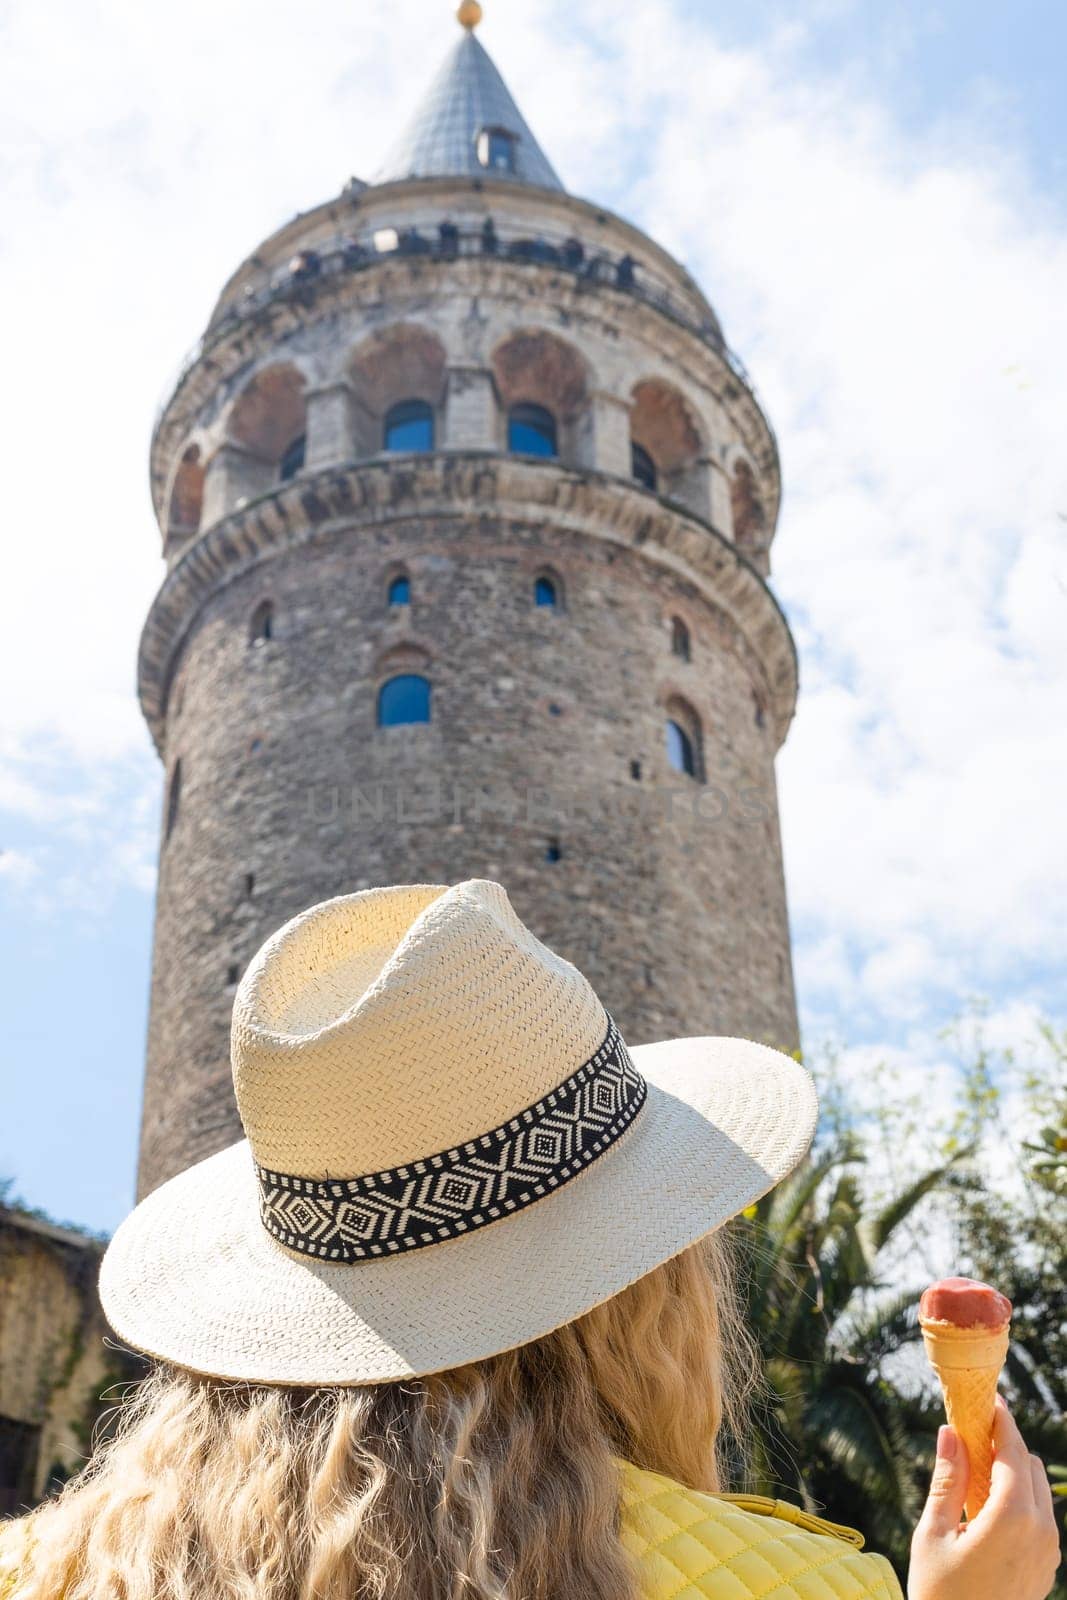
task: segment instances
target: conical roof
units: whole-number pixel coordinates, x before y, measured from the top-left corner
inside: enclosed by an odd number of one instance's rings
[[[378,183],[432,176],[488,176],[559,190],[564,187],[523,118],[492,59],[468,27],[447,56],[417,110],[373,180]],[[511,136],[496,144],[509,152],[509,164],[501,166],[491,155],[482,136],[491,132]]]

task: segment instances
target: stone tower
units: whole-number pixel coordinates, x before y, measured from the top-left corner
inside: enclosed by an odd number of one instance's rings
[[[168,570],[142,634],[139,696],[166,773],[138,1192],[240,1137],[228,1070],[228,1031],[233,992],[245,964],[268,933],[315,900],[379,883],[499,878],[532,929],[586,972],[630,1042],[685,1033],[734,1033],[794,1047],[797,1029],[773,762],[794,710],[797,665],[789,628],[765,580],[780,496],[775,437],[709,303],[681,265],[630,223],[566,192],[474,32],[480,8],[466,0],[457,42],[383,171],[280,227],[233,274],[156,424],[150,474]]]

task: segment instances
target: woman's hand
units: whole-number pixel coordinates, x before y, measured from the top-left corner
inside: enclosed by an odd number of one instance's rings
[[[952,1428],[942,1427],[939,1434],[935,1467],[928,1499],[912,1540],[908,1587],[910,1600],[1046,1600],[1061,1558],[1049,1483],[1041,1460],[1029,1454],[1003,1398],[997,1398],[994,1428],[994,1453],[990,1497],[973,1522],[961,1524],[968,1477],[967,1449]]]

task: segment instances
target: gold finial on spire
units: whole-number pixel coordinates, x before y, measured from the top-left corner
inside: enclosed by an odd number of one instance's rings
[[[477,0],[462,0],[456,14],[458,20],[463,27],[469,31],[473,31],[478,25],[482,19],[483,13],[482,7]]]

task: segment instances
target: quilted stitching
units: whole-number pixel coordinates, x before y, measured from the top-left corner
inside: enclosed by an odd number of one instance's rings
[[[786,1507],[776,1516],[769,1501],[766,1515],[712,1495],[695,1492],[667,1478],[623,1464],[622,1531],[623,1545],[638,1562],[643,1600],[902,1600],[899,1584],[888,1562],[880,1556],[864,1553],[833,1535],[809,1530],[786,1519]]]

